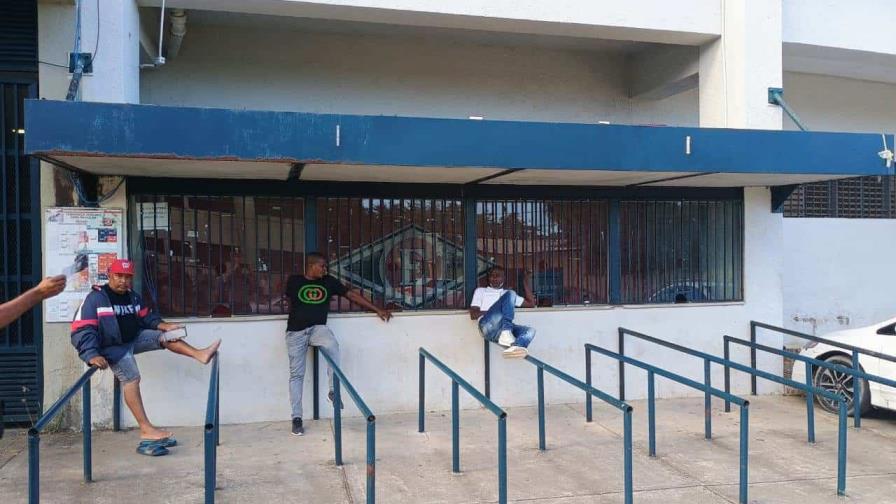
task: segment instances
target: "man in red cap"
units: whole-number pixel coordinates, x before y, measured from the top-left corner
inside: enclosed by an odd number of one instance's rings
[[[140,353],[164,348],[175,353],[191,357],[206,365],[220,346],[220,339],[203,349],[196,349],[173,334],[165,333],[184,327],[176,324],[164,322],[158,314],[143,305],[139,295],[131,290],[134,271],[134,262],[119,259],[113,262],[108,271],[109,280],[106,285],[93,287],[79,309],[71,326],[71,341],[84,362],[102,369],[110,367],[121,383],[125,401],[139,426],[142,440],[137,452],[149,455],[161,455],[167,453],[166,447],[175,445],[171,433],[157,428],[148,419],[143,404],[139,386],[140,376],[134,355]]]

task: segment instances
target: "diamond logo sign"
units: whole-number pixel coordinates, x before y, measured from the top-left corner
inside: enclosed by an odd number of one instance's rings
[[[409,309],[414,309],[453,297],[456,292],[464,288],[464,247],[444,238],[440,233],[431,233],[416,225],[408,225],[376,241],[359,248],[331,263],[330,274],[357,287],[371,291],[378,297],[382,297],[386,304],[393,303]],[[484,258],[477,256],[477,276],[486,271],[489,265]]]

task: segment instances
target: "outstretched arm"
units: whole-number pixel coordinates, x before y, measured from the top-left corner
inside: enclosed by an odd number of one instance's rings
[[[27,311],[45,299],[55,296],[64,290],[67,278],[63,275],[52,277],[48,277],[41,281],[39,285],[29,290],[12,300],[6,303],[0,304],[0,329],[5,327],[17,319]]]
[[[393,317],[389,310],[380,308],[372,303],[355,290],[349,290],[345,295],[346,298],[368,310],[376,313],[380,319],[387,322]]]
[[[531,288],[530,279],[532,272],[531,270],[526,270],[523,277],[524,301],[521,306],[527,308],[533,308],[537,305],[535,296]]]

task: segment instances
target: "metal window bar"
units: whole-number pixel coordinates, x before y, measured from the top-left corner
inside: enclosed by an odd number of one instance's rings
[[[343,465],[342,453],[341,388],[344,385],[346,391],[362,414],[367,422],[366,433],[366,503],[375,504],[375,458],[376,454],[375,445],[375,416],[366,404],[343,372],[326,352],[318,347],[314,347],[315,354],[319,353],[324,357],[333,373],[333,390],[334,394],[333,407],[335,464],[339,467]]]
[[[784,217],[831,217],[854,218],[896,218],[894,194],[894,184],[896,184],[896,175],[860,177],[799,185],[784,203]]]
[[[36,504],[40,502],[40,463],[39,452],[41,430],[60,413],[62,409],[75,395],[80,390],[82,394],[82,436],[83,458],[83,479],[87,483],[92,482],[92,464],[91,399],[90,379],[98,368],[90,366],[81,376],[43,415],[28,432],[28,504]]]
[[[708,384],[710,364],[714,363],[803,391],[821,396],[839,404],[837,494],[845,496],[846,482],[847,407],[845,400],[840,396],[821,389],[803,384],[780,376],[731,361],[728,357],[723,358],[621,327],[618,327],[619,339],[619,355],[625,355],[624,339],[626,335],[630,336],[681,352],[704,360],[704,374]],[[620,398],[624,398],[624,386],[625,378],[623,361],[619,361],[619,376]],[[814,413],[810,413],[807,417],[807,429],[810,434],[814,433]],[[711,420],[711,402],[707,401],[705,415],[707,425]]]
[[[750,344],[757,344],[757,329],[761,328],[787,335],[843,349],[851,353],[853,367],[852,372],[857,373],[862,373],[859,363],[859,354],[865,355],[896,363],[896,356],[894,356],[855,346],[785,328],[750,320]],[[853,398],[861,398],[861,385],[860,380],[853,379]],[[854,407],[854,427],[861,428],[861,407]],[[756,369],[756,348],[750,348],[750,366]],[[755,378],[751,383],[751,394],[756,396],[757,390]]]
[[[748,450],[749,428],[749,402],[737,396],[731,394],[728,390],[724,391],[711,387],[707,373],[703,384],[653,365],[619,354],[593,344],[585,344],[586,384],[592,387],[592,351],[600,354],[643,369],[647,371],[648,431],[648,452],[650,457],[656,457],[655,398],[655,374],[703,392],[707,397],[711,395],[736,403],[740,406],[740,425],[739,440],[740,444],[739,467],[739,503],[748,504]],[[591,392],[586,392],[586,422],[592,422],[592,396]],[[705,423],[705,437],[711,440],[711,423]]]
[[[498,504],[506,504],[507,500],[506,421],[507,413],[455,372],[426,350],[420,346],[419,350],[418,379],[418,432],[423,433],[425,429],[425,363],[427,359],[452,380],[452,473],[460,473],[459,437],[460,433],[459,422],[459,387],[464,389],[483,406],[497,417],[498,429]]]
[[[206,504],[213,504],[215,500],[215,495],[217,476],[217,448],[220,442],[220,351],[214,355],[211,370],[204,429],[204,495]]]

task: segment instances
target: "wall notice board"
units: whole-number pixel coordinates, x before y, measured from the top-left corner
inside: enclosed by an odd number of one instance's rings
[[[46,300],[46,322],[70,322],[93,284],[104,284],[107,280],[107,269],[113,260],[124,257],[124,236],[123,231],[124,213],[123,209],[100,208],[62,207],[45,210],[44,231],[45,240],[44,269],[45,275],[50,276],[61,274],[66,268],[73,263],[78,254],[86,254],[88,261],[87,268],[68,277],[65,290],[58,296]]]

